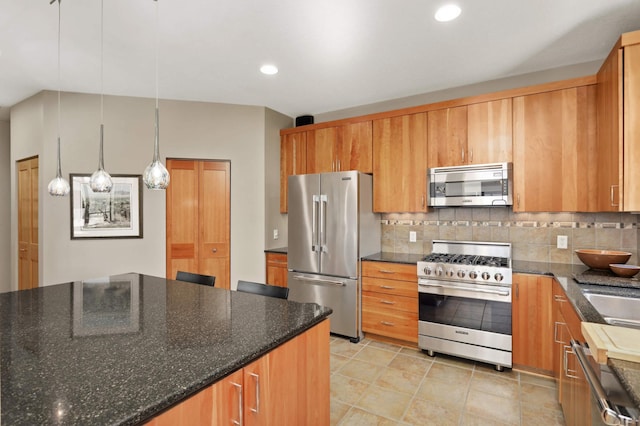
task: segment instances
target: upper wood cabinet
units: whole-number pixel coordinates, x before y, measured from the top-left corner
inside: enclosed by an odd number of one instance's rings
[[[356,170],[366,173],[372,173],[372,121],[366,121],[334,127],[324,128],[313,130],[307,132],[307,173],[317,173]]]
[[[428,111],[428,167],[437,167],[504,162],[512,162],[512,99],[504,99],[433,111]]]
[[[423,212],[427,210],[426,189],[427,151],[427,113],[422,113],[373,120],[373,179],[374,193],[373,210],[377,212]]]
[[[640,179],[640,168],[636,167],[640,160],[640,30],[631,33],[623,34],[614,47],[597,74],[597,123],[598,127],[597,150],[597,211],[640,211],[640,187],[637,183]]]
[[[307,132],[285,134],[281,137],[280,160],[280,209],[281,213],[287,213],[288,193],[288,176],[306,173],[306,156]]]
[[[595,163],[596,122],[595,99],[595,85],[589,85],[513,98],[514,142],[513,154],[514,186],[514,211],[546,211],[550,212],[573,211],[595,211],[595,199],[590,192],[594,190],[597,178],[591,165]]]

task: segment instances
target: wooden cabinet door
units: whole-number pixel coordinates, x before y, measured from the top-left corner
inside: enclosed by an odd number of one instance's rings
[[[223,387],[223,384],[228,378],[204,389],[175,406],[155,417],[145,425],[150,426],[163,426],[196,425],[231,424],[228,420],[224,423],[221,422],[217,423],[213,423],[214,413],[220,414],[219,419],[224,419],[223,415],[227,415],[226,419],[232,418],[228,412],[222,413],[218,409],[214,409],[214,396],[218,391],[218,386]]]
[[[372,153],[373,149],[372,121],[365,121],[356,123],[343,125],[339,128],[338,139],[336,150],[338,164],[337,171],[345,171],[356,170],[365,173],[373,173],[373,167]]]
[[[287,277],[288,273],[287,266],[287,255],[279,253],[266,253],[266,283],[272,285],[287,287]]]
[[[288,191],[288,176],[306,173],[306,136],[307,132],[300,132],[284,135],[281,137],[280,162],[280,209],[281,213],[287,213]]]
[[[467,110],[467,164],[474,164],[506,162],[513,162],[512,148],[513,143],[512,108],[512,98],[468,105]]]
[[[270,353],[263,356],[250,364],[243,369],[243,395],[244,425],[250,426],[265,425],[269,425],[270,413],[269,413],[272,403],[273,393],[271,389],[271,380],[269,368]]]
[[[244,394],[244,385],[243,387],[244,373],[242,369],[235,372],[211,386],[213,406],[213,425],[222,425],[243,424],[245,417],[243,402]],[[196,423],[184,423],[185,425]]]
[[[202,274],[216,276],[215,286],[230,289],[230,163],[225,161],[204,161],[199,163],[199,230],[201,238],[199,242],[200,264],[198,272]]]
[[[39,164],[38,157],[17,162],[18,176],[18,285],[18,290],[37,288],[39,279],[38,252],[38,229],[39,173]]]
[[[312,174],[317,173],[333,172],[338,170],[335,149],[337,145],[338,131],[338,127],[331,127],[308,131],[306,138],[306,173]]]
[[[640,43],[624,47],[624,117],[624,187],[624,195],[623,199],[624,211],[640,211],[640,171],[638,166],[640,162]]]
[[[589,192],[595,188],[596,175],[590,165],[595,163],[595,85],[554,91],[513,98],[514,120],[514,211],[545,211],[549,212],[572,211],[589,211],[594,209],[594,199]]]
[[[467,106],[450,108],[428,112],[428,167],[436,167],[453,166],[467,164],[469,161],[467,150]]]
[[[513,347],[513,364],[545,372],[552,372],[554,368],[553,361],[553,349],[552,292],[553,278],[548,276],[540,275],[514,274],[513,279],[512,329]]]
[[[378,212],[423,212],[427,210],[426,199],[427,141],[427,117],[426,113],[415,114],[374,120],[373,125],[373,180],[374,192],[373,211]]]

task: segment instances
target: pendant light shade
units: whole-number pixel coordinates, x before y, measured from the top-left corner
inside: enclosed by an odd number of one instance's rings
[[[154,0],[156,3],[156,53],[155,57],[156,79],[155,115],[155,135],[153,160],[146,168],[143,175],[143,181],[148,189],[163,190],[168,187],[170,180],[169,172],[160,160],[159,149],[159,106],[158,97],[159,88],[158,67],[159,35],[159,9],[158,0]]]
[[[103,140],[104,142],[104,113],[103,100],[104,96],[103,81],[103,71],[104,65],[103,55],[104,47],[103,38],[104,30],[103,32],[104,0],[101,0],[101,98],[100,103],[101,111],[100,137],[99,142],[99,152],[98,169],[91,175],[90,182],[90,186],[93,192],[110,192],[113,185],[111,177],[104,169]]]
[[[48,191],[51,196],[64,196],[68,195],[70,188],[69,182],[62,176],[61,169],[60,138],[60,117],[61,113],[60,102],[60,48],[61,16],[61,0],[58,0],[58,55],[57,59],[58,61],[57,65],[58,77],[58,126],[57,149],[57,168],[56,177],[49,182],[48,187]]]

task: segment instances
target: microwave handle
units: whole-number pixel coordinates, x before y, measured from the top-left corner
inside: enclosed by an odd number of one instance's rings
[[[626,424],[621,417],[621,413],[608,400],[605,392],[598,377],[587,360],[587,355],[585,351],[588,351],[588,348],[584,348],[581,344],[574,340],[571,340],[571,347],[584,373],[592,393],[596,400],[603,422],[608,425],[615,425]]]

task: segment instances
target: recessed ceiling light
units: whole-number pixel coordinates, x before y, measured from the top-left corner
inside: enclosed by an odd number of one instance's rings
[[[456,5],[452,4],[448,4],[441,7],[436,11],[435,15],[435,19],[440,22],[447,22],[456,19],[461,13],[461,9]]]
[[[275,65],[269,64],[265,64],[260,67],[260,71],[264,74],[269,75],[273,75],[278,73],[278,69]]]

